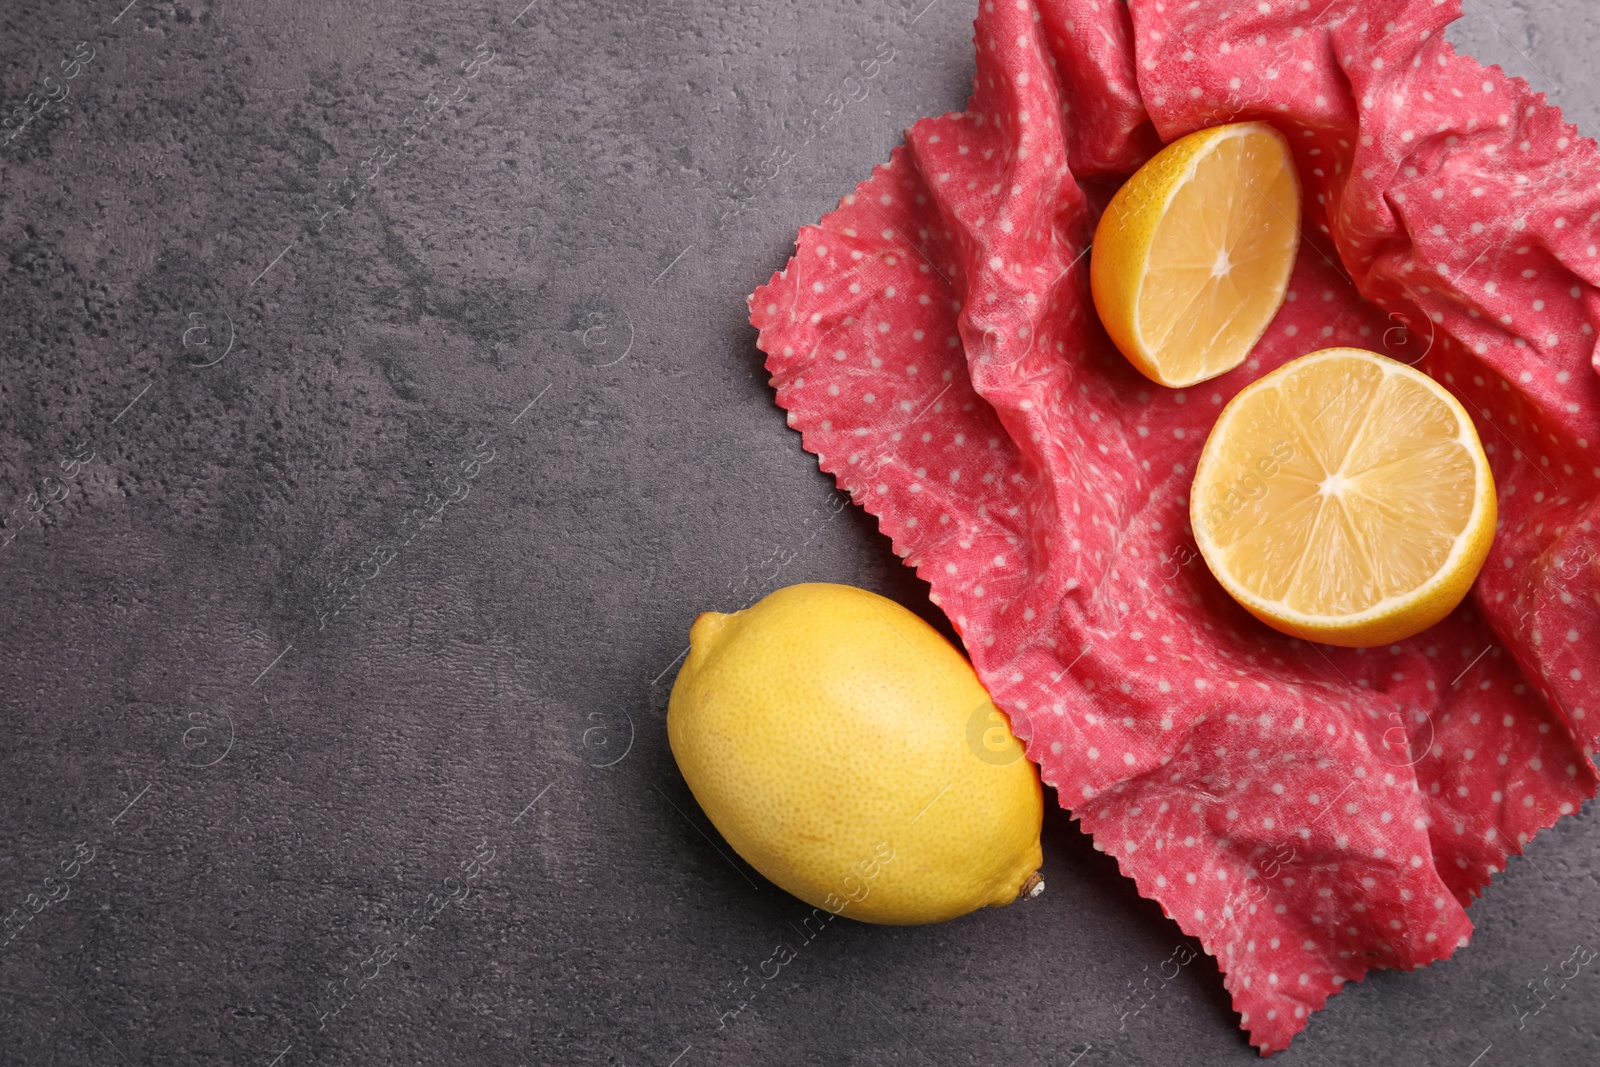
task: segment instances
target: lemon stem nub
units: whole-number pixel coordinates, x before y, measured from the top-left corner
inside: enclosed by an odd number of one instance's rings
[[[1044,892],[1045,884],[1041,871],[1035,871],[1021,886],[1018,893],[1018,900],[1035,898]]]

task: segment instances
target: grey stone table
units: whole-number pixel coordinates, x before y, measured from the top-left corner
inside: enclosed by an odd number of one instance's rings
[[[799,580],[836,580],[882,590],[937,620],[920,585],[857,509],[844,508],[771,402],[742,298],[789,254],[793,234],[883,159],[910,122],[963,104],[972,66],[969,0],[674,0],[418,3],[11,0],[0,8],[0,85],[7,114],[32,91],[61,94],[0,156],[0,503],[41,511],[0,554],[0,910],[41,908],[0,950],[0,1064],[827,1064],[1066,1064],[1088,1042],[1087,1064],[1222,1064],[1252,1061],[1210,959],[1196,961],[1140,1017],[1117,1029],[1125,990],[1182,939],[1058,810],[1046,820],[1047,894],[1033,903],[920,930],[833,924],[736,1016],[733,994],[806,910],[733,857],[688,795],[664,741],[664,707],[691,617]],[[1587,973],[1519,1031],[1512,998],[1568,954],[1597,915],[1600,828],[1589,811],[1541,837],[1472,910],[1478,934],[1453,960],[1416,974],[1380,974],[1338,995],[1283,1058],[1289,1064],[1562,1064],[1600,1060],[1600,977]],[[1468,0],[1455,40],[1548,91],[1588,133],[1597,130],[1596,29],[1585,0]],[[741,185],[880,41],[895,59],[773,182]]]

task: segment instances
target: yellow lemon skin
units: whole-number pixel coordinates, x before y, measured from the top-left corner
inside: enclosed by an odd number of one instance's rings
[[[1263,122],[1239,122],[1200,130],[1175,140],[1140,168],[1115,194],[1096,226],[1090,264],[1091,293],[1100,320],[1113,342],[1140,372],[1161,385],[1179,389],[1225,373],[1243,362],[1282,304],[1298,250],[1301,189],[1288,142],[1275,128]]]
[[[1040,886],[1042,791],[1036,771],[964,656],[922,619],[889,599],[850,586],[816,583],[785,587],[739,613],[701,613],[691,628],[691,649],[674,685],[667,715],[668,738],[679,768],[701,807],[731,846],[766,878],[817,908],[868,922],[901,925],[945,921],[982,907],[1005,905]]]

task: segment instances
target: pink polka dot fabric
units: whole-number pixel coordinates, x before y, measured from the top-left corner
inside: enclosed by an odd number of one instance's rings
[[[823,468],[872,513],[957,626],[976,667],[1060,798],[1138,887],[1219,960],[1243,1027],[1265,1055],[1283,1048],[1334,991],[1376,967],[1409,969],[1446,957],[1470,937],[1466,905],[1531,837],[1595,793],[1591,681],[1600,677],[1599,382],[1591,362],[1600,307],[1600,156],[1525,85],[1453,52],[1442,36],[1458,0],[1143,0],[984,0],[976,24],[977,78],[967,111],[919,121],[885,165],[799,240],[794,258],[750,299],[778,400]],[[1331,345],[1365,346],[1417,365],[1454,392],[1474,415],[1498,481],[1501,522],[1492,556],[1468,601],[1442,624],[1395,646],[1349,651],[1288,639],[1255,622],[1222,591],[1198,556],[1186,518],[1191,471],[1220,408],[1239,388],[1289,359]],[[1250,360],[1228,375],[1181,392],[1141,378],[1104,337],[1088,294],[1086,245],[1110,192],[1163,143],[1209,123],[1268,120],[1291,138],[1305,191],[1304,239],[1286,304]]]

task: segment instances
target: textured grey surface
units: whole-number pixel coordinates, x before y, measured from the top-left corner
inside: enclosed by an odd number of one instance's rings
[[[0,914],[32,914],[0,952],[0,1064],[1070,1064],[1178,1064],[1252,1061],[1213,964],[1202,956],[1122,1029],[1133,985],[1169,956],[1182,937],[1057,810],[1046,822],[1047,893],[1036,902],[921,930],[833,924],[736,1015],[736,993],[806,909],[730,858],[681,783],[664,740],[664,702],[695,611],[735,608],[783,583],[824,579],[881,589],[935,619],[919,585],[859,511],[845,508],[770,401],[742,297],[785,260],[794,234],[879,162],[915,118],[961,106],[971,71],[969,0],[780,0],[446,4],[11,2],[0,8],[0,89],[8,115],[32,91],[61,94],[0,156],[0,509],[19,532],[0,557]],[[1416,974],[1379,974],[1333,998],[1282,1062],[1316,1064],[1551,1064],[1600,1060],[1600,978],[1586,971],[1521,1030],[1512,1011],[1600,920],[1600,831],[1589,811],[1543,835],[1472,910],[1477,937],[1451,961]],[[1453,39],[1546,89],[1588,133],[1597,127],[1596,28],[1585,4],[1471,0]],[[806,118],[881,41],[895,52],[862,98],[820,128]]]

